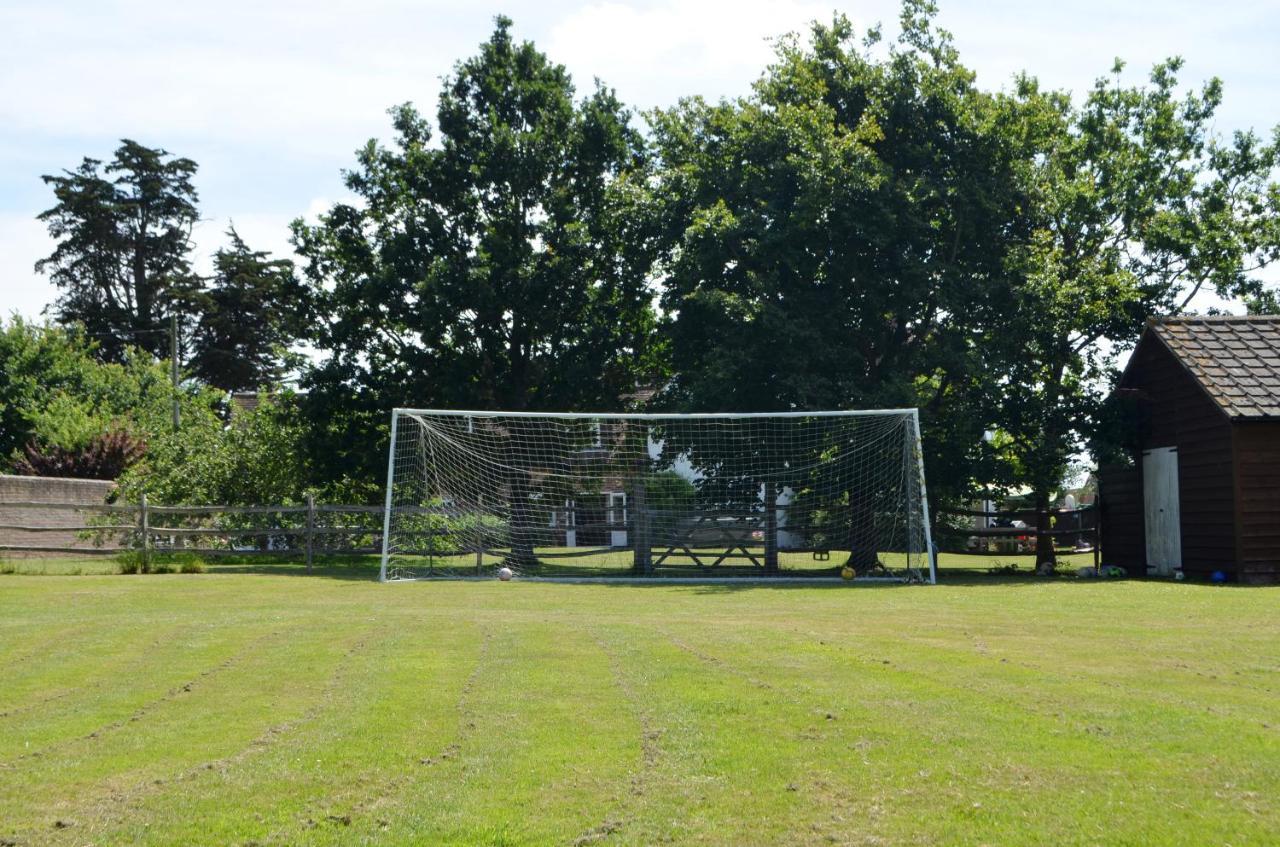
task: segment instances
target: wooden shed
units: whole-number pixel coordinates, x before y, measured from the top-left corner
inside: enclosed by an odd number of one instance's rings
[[[1107,563],[1163,576],[1181,570],[1191,578],[1207,578],[1217,570],[1240,582],[1280,582],[1280,316],[1200,316],[1149,320],[1117,387],[1132,400],[1138,444],[1133,468],[1104,468],[1099,475],[1103,520],[1102,552]]]

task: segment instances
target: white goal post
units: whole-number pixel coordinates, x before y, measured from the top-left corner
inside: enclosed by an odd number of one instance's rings
[[[504,569],[521,578],[572,580],[661,579],[688,580],[882,580],[936,582],[917,409],[765,413],[561,413],[396,409],[392,412],[380,573],[380,580],[491,577]]]

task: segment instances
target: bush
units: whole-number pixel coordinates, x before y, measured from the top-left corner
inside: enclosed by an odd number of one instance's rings
[[[153,439],[144,460],[134,465],[120,480],[122,497],[135,502],[144,490],[157,504],[288,505],[300,502],[307,492],[308,469],[299,446],[305,425],[290,395],[277,398],[264,397],[253,410],[232,409],[228,423],[215,418],[197,419],[177,432],[163,432]]]
[[[131,352],[122,364],[100,362],[94,355],[95,346],[80,330],[33,324],[16,317],[7,323],[0,322],[0,468],[22,461],[42,465],[42,472],[63,475],[63,468],[78,471],[84,463],[98,466],[98,475],[115,471],[118,464],[136,462],[142,449],[161,433],[170,433],[174,392],[169,380],[168,365],[140,352]],[[178,393],[183,429],[218,423],[216,409],[222,394],[187,383]],[[133,441],[99,442],[104,433],[127,432]],[[37,457],[30,455],[31,445],[35,445]]]
[[[19,475],[53,477],[65,477],[104,480],[114,480],[145,454],[146,446],[143,440],[122,429],[115,429],[91,436],[86,443],[76,446],[52,444],[41,445],[34,441],[28,444],[20,457],[14,461],[14,472]]]

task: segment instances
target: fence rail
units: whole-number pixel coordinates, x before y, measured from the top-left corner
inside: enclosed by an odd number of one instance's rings
[[[101,556],[136,551],[146,564],[157,553],[195,552],[203,556],[254,556],[305,555],[308,570],[317,555],[367,554],[380,552],[383,506],[360,504],[317,504],[309,496],[304,504],[237,506],[199,505],[154,505],[144,495],[137,503],[91,504],[0,501],[6,520],[0,524],[0,553]],[[419,507],[402,507],[401,512],[417,515],[446,514],[443,510]]]
[[[962,538],[965,542],[964,549],[949,549],[939,544],[940,551],[961,555],[990,555],[989,541],[999,542],[1026,539],[1030,546],[1026,552],[1033,552],[1040,536],[1049,539],[1051,543],[1060,538],[1088,539],[1088,552],[1092,552],[1095,570],[1099,567],[1102,529],[1102,514],[1096,505],[1087,505],[1072,509],[1024,509],[996,510],[938,509],[935,514],[939,519],[933,527],[934,539],[939,540]],[[1022,527],[999,526],[995,527],[959,526],[950,525],[941,520],[945,516],[959,518],[978,518],[1002,520],[1020,520],[1030,524]],[[998,549],[994,552],[1012,552]]]
[[[310,497],[302,504],[238,506],[200,505],[154,505],[144,496],[136,503],[86,504],[21,501],[0,502],[6,521],[0,524],[0,553],[100,555],[137,551],[146,563],[155,553],[195,552],[203,556],[257,556],[304,555],[309,570],[316,555],[369,554],[381,552],[383,506],[362,504],[318,504]],[[942,542],[939,551],[958,554],[990,554],[990,545],[1025,538],[1033,544],[1037,536],[1089,539],[1097,564],[1101,530],[1101,513],[1094,505],[1072,510],[1061,509],[1045,510],[1043,522],[1035,510],[1022,509],[985,511],[941,508],[935,514],[934,538]],[[1029,520],[1027,527],[985,527],[948,525],[945,517]],[[450,517],[447,508],[395,507],[398,514]],[[605,521],[588,521],[571,528],[580,531],[626,529],[628,524]],[[403,531],[445,539],[453,533],[443,525]],[[964,549],[948,549],[945,539],[964,539]],[[716,518],[732,519],[742,516],[726,512]],[[66,511],[75,513],[70,521],[60,518]],[[1057,521],[1057,527],[1049,528],[1050,518]]]

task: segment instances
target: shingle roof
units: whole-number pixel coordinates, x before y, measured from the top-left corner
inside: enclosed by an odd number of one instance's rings
[[[1194,316],[1152,319],[1147,326],[1179,359],[1227,415],[1234,418],[1280,418],[1280,315],[1257,315],[1253,316]]]

